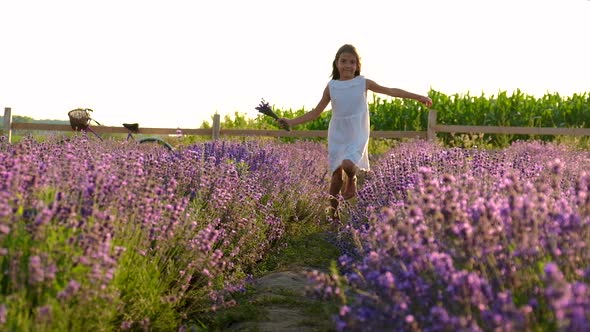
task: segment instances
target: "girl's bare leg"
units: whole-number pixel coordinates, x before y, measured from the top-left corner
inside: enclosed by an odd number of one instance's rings
[[[343,185],[342,174],[342,167],[340,167],[335,171],[333,172],[331,180],[329,192],[330,196],[330,203],[332,211],[332,217],[336,219],[338,218],[338,206],[339,204],[338,199],[338,195],[339,195]]]
[[[342,194],[343,198],[346,200],[353,198],[356,194],[356,177],[357,167],[350,159],[345,159],[342,163],[342,169],[347,175],[346,186]]]

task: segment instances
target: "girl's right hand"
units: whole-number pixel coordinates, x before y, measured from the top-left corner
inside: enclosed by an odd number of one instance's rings
[[[288,131],[290,131],[291,126],[291,122],[289,119],[285,118],[280,118],[276,121],[278,122],[280,127]]]

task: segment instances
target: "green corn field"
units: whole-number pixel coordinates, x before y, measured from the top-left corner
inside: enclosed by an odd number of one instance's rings
[[[431,89],[428,94],[433,101],[433,109],[437,110],[438,117],[437,123],[448,125],[497,126],[572,128],[587,128],[590,124],[590,92],[577,93],[570,96],[563,96],[557,93],[536,97],[518,90],[510,94],[503,90],[496,95],[484,95],[474,96],[469,93],[448,95]],[[369,99],[369,108],[372,130],[386,130],[423,131],[427,129],[428,108],[416,101],[372,95]],[[234,128],[244,126],[257,129],[275,128],[276,124],[273,119],[260,115],[251,121],[245,121],[245,117],[236,113],[236,118],[226,117],[222,126]],[[298,126],[298,130],[327,130],[331,113],[328,109],[317,120]],[[525,135],[487,135],[486,139],[492,146],[504,146],[516,140],[531,139]],[[296,110],[276,108],[275,112],[281,117],[294,118],[310,110],[304,108]],[[447,143],[453,140],[452,135],[441,134],[439,138]],[[553,136],[533,137],[545,141],[555,140]]]

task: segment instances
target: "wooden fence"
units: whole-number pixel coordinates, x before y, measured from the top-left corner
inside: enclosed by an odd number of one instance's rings
[[[437,111],[430,109],[428,116],[428,125],[426,131],[371,131],[370,136],[374,138],[414,138],[436,140],[436,133],[511,134],[534,135],[575,136],[590,136],[590,128],[563,128],[541,127],[508,127],[486,126],[450,125],[437,124]],[[157,135],[176,135],[179,131],[184,135],[211,136],[214,141],[223,136],[255,136],[311,138],[316,137],[327,137],[327,130],[295,130],[291,131],[279,130],[258,130],[224,129],[220,128],[220,114],[214,114],[212,129],[158,128],[140,128],[140,134]],[[73,131],[70,125],[12,122],[11,108],[4,108],[4,123],[2,135],[6,136],[11,143],[12,130],[18,130],[65,131]],[[102,126],[92,126],[93,130],[99,133],[128,133],[127,129],[122,126],[118,127]]]

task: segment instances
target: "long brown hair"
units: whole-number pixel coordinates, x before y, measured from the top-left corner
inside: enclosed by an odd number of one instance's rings
[[[332,79],[339,79],[340,77],[339,70],[338,72],[337,66],[337,62],[339,58],[342,53],[348,53],[353,54],[356,58],[357,64],[357,68],[354,75],[355,77],[360,75],[361,68],[361,64],[360,57],[356,49],[353,45],[349,44],[345,44],[339,48],[335,56],[335,58],[332,65],[333,69],[332,74]]]

